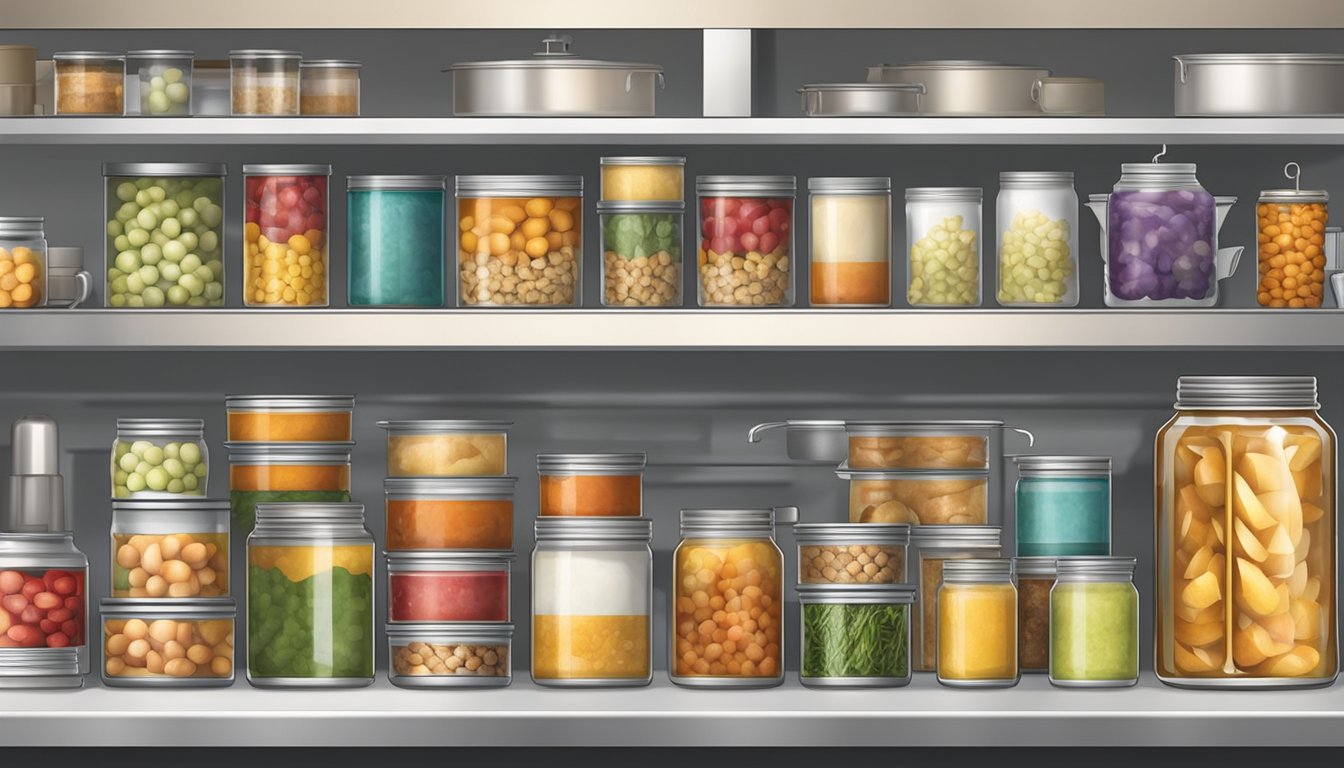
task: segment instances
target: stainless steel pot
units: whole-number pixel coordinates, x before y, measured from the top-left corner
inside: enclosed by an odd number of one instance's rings
[[[803,112],[810,116],[898,116],[918,114],[922,97],[925,92],[924,85],[916,83],[841,83],[837,84],[808,84],[797,92],[801,95]]]
[[[790,420],[758,424],[749,430],[748,439],[749,443],[758,443],[765,432],[775,429],[785,429],[786,454],[790,459],[836,463],[845,459],[848,452],[848,441],[843,420]]]
[[[1291,53],[1287,54],[1188,54],[1173,56],[1174,68],[1175,116],[1211,116],[1244,115],[1267,116],[1344,115],[1344,54]]]
[[[530,59],[457,63],[446,70],[453,72],[453,110],[455,116],[579,116],[654,117],[656,91],[665,85],[662,67],[654,64],[615,62],[579,58],[569,50],[572,39],[565,34],[543,39],[543,48]]]
[[[947,60],[878,65],[869,68],[867,81],[871,83],[893,83],[922,84],[927,90],[920,103],[920,111],[924,114],[963,115],[999,115],[1008,116],[1041,115],[1040,107],[1032,98],[1033,85],[1039,80],[1050,77],[1051,71],[1042,67],[1010,65],[992,62],[968,60]]]

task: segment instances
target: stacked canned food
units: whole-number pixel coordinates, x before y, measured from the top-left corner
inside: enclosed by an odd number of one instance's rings
[[[600,221],[602,302],[605,307],[675,307],[681,305],[682,293],[684,194],[684,157],[603,157],[601,161],[601,200],[596,207]]]

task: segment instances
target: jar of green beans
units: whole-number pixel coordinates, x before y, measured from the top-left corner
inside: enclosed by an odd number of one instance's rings
[[[916,592],[914,585],[872,585],[802,584],[797,587],[802,615],[802,656],[800,682],[807,687],[897,687],[907,685],[911,679],[910,646],[910,613]]]

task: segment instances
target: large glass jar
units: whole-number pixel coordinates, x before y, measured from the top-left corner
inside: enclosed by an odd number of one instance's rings
[[[360,112],[360,72],[362,65],[359,61],[341,60],[303,60],[300,65],[300,114],[305,115],[342,116],[358,116]]]
[[[1068,557],[1057,560],[1058,577],[1050,598],[1050,652],[1049,679],[1054,685],[1068,687],[1125,687],[1137,684],[1139,672],[1139,595],[1133,583],[1135,557]]]
[[[653,568],[651,548],[652,524],[648,518],[607,519],[539,518],[535,524],[536,545],[532,558],[532,679],[539,685],[565,687],[647,686],[652,680],[652,640]]]
[[[811,250],[810,254],[811,304],[817,306],[887,307],[891,305],[891,236],[892,228],[890,177],[817,177],[808,180],[810,204]]]
[[[929,187],[906,189],[907,283],[907,301],[914,307],[973,307],[981,304],[981,274],[982,189],[962,187]]]
[[[593,453],[589,454],[540,454],[536,457],[539,480],[539,515],[544,516],[613,517],[639,517],[642,513],[643,475],[647,461],[645,453]]]
[[[246,306],[325,307],[329,302],[329,211],[328,184],[332,169],[328,164],[259,165],[244,165],[245,197],[243,301]]]
[[[605,201],[625,201],[684,202],[684,168],[687,158],[676,156],[625,156],[600,158],[601,177],[600,200]]]
[[[600,222],[602,261],[601,265],[602,305],[610,307],[676,307],[682,304],[683,235],[684,203],[647,201],[625,202],[601,201],[596,207]]]
[[[1078,253],[1078,198],[1074,188],[1074,172],[1001,172],[995,219],[998,226],[998,303],[1003,306],[1049,306],[1074,307],[1079,302]]]
[[[1109,555],[1111,550],[1111,458],[1098,456],[1021,455],[1014,457],[1019,475],[1016,487],[1016,555],[1025,557],[1086,555]]]
[[[1329,217],[1327,207],[1329,196],[1325,190],[1300,190],[1300,166],[1290,162],[1285,168],[1285,176],[1298,182],[1296,189],[1261,190],[1257,208],[1258,280],[1257,301],[1260,306],[1275,308],[1317,308],[1322,307],[1327,264],[1325,238]]]
[[[348,304],[352,306],[441,307],[444,302],[444,249],[446,176],[349,176],[347,180],[348,229],[347,234]]]
[[[783,556],[773,539],[774,509],[704,509],[681,511],[681,541],[674,554],[671,634],[669,646],[669,677],[674,684],[689,687],[773,687],[783,682]]]
[[[235,538],[244,536],[253,529],[255,522],[255,507],[261,503],[292,502],[345,502],[350,500],[351,455],[354,443],[246,443],[226,442],[230,463],[230,487],[232,531]]]
[[[45,238],[43,217],[0,217],[0,309],[24,309],[43,306],[47,298],[47,243]]]
[[[227,440],[236,443],[260,442],[299,443],[316,442],[348,442],[353,440],[353,419],[354,395],[262,395],[226,395]]]
[[[148,116],[188,116],[192,114],[192,81],[194,52],[185,50],[142,50],[130,52],[127,57],[129,74],[133,74],[138,81],[140,114]]]
[[[514,501],[517,477],[493,476],[487,477],[388,477],[384,482],[386,501],[386,545],[389,550],[433,550],[456,549],[483,550],[510,550],[512,546]]]
[[[1018,593],[1018,655],[1020,672],[1044,673],[1048,671],[1050,658],[1050,595],[1057,578],[1057,562],[1055,557],[1014,557],[1013,567]]]
[[[1165,683],[1185,687],[1312,687],[1332,684],[1338,673],[1336,609],[1336,436],[1320,415],[1314,377],[1184,376],[1178,381],[1176,414],[1156,436],[1156,674]]]
[[[149,500],[113,500],[112,505],[111,538],[111,597],[116,598],[206,598],[229,595],[229,503],[225,500],[201,499],[153,499]]]
[[[204,496],[207,488],[209,458],[204,436],[204,421],[199,419],[137,419],[117,419],[117,434],[111,450],[111,495],[114,499],[172,497],[180,495]]]
[[[235,654],[236,601],[226,596],[201,599],[103,599],[100,605],[102,624],[101,644],[103,649],[102,680],[108,687],[149,688],[191,688],[228,687],[235,681]]]
[[[57,52],[53,56],[55,75],[55,115],[123,115],[125,110],[124,86],[126,63],[124,55],[117,53],[85,51]]]
[[[789,307],[794,302],[794,261],[793,212],[797,181],[791,176],[700,176],[695,180],[699,206],[697,226],[700,246],[697,265],[699,305],[703,307]]]
[[[374,681],[374,539],[364,526],[364,509],[362,504],[257,504],[255,529],[247,539],[248,585],[248,681],[258,687],[362,687]]]
[[[1108,201],[1106,299],[1107,306],[1214,306],[1217,301],[1217,228],[1215,200],[1197,181],[1195,164],[1123,163],[1121,176]]]
[[[224,305],[224,179],[228,170],[224,163],[109,163],[102,166],[105,186],[106,278],[105,305],[114,308],[181,308],[218,307]]]
[[[232,115],[300,115],[300,65],[302,57],[298,51],[254,49],[230,51],[231,111]]]
[[[911,526],[911,564],[918,588],[918,606],[912,617],[912,664],[915,671],[936,671],[938,655],[938,597],[943,578],[944,565],[948,561],[966,558],[998,558],[1001,553],[1001,530],[1000,526],[961,525],[920,526]]]
[[[11,650],[76,647],[81,673],[89,672],[87,624],[88,618],[88,558],[75,547],[72,533],[0,533],[0,624],[6,628],[0,635],[0,660],[14,655]]]
[[[909,524],[855,523],[799,523],[792,528],[798,548],[798,584],[839,584],[844,585],[901,584],[906,582],[906,557],[911,528]]]
[[[961,559],[946,562],[938,598],[938,655],[937,678],[941,684],[954,687],[1012,687],[1019,681],[1017,639],[1017,594],[1012,577],[1012,561],[1007,559]]]
[[[801,584],[798,588],[801,616],[801,658],[800,681],[806,687],[851,687],[855,688],[896,687],[907,685],[911,679],[909,615],[917,593],[913,586],[900,584],[869,585]]]

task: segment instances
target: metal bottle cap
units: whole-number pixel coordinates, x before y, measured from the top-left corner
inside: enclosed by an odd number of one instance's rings
[[[21,417],[13,423],[11,440],[12,462],[9,504],[3,522],[3,531],[11,533],[51,533],[68,532],[73,530],[64,505],[64,481],[59,470],[59,440],[57,422],[45,414]]]

